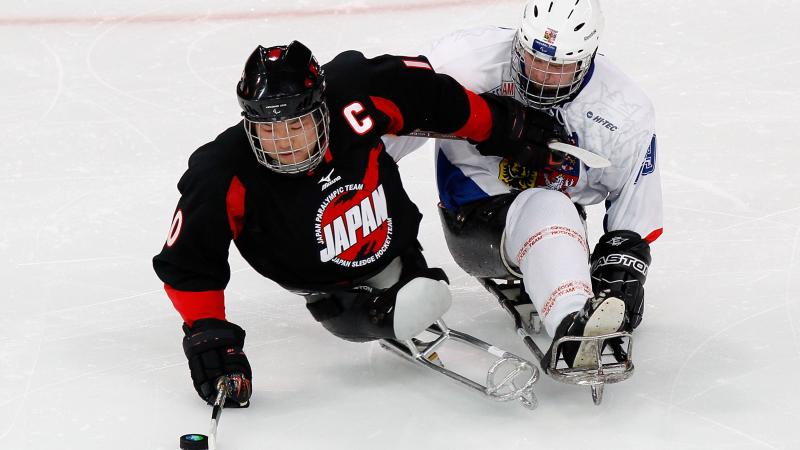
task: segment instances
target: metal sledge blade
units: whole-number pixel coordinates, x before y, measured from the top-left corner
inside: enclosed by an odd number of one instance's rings
[[[562,358],[553,358],[546,372],[550,377],[559,382],[590,387],[594,404],[598,405],[602,402],[605,385],[623,381],[633,376],[634,368],[632,361],[632,339],[629,332],[617,332],[603,335],[590,337],[578,336],[565,336],[554,343],[554,355],[560,355],[559,347],[566,342],[573,341],[584,342],[593,340],[595,351],[595,363],[588,367],[570,368]],[[503,285],[491,278],[479,278],[478,281],[491,293],[495,296],[500,304],[514,319],[516,331],[540,364],[545,354],[531,337],[530,330],[518,307],[523,306],[522,311],[528,311],[524,307],[528,303],[519,297],[523,295],[522,282],[518,279],[507,280]],[[602,353],[605,348],[609,349],[607,353]]]
[[[426,330],[437,337],[428,343],[417,339],[402,342],[392,339],[381,339],[379,342],[382,347],[416,363],[440,373],[474,390],[495,401],[507,401],[518,400],[525,408],[534,409],[539,405],[533,392],[533,385],[539,378],[539,370],[534,364],[509,352],[500,349],[468,334],[448,328],[441,319]],[[486,385],[481,384],[465,376],[446,367],[434,356],[441,345],[451,339],[487,353],[497,358],[487,373]]]
[[[508,401],[518,397],[520,401],[527,409],[533,409],[538,406],[538,402],[536,398],[532,393],[532,387],[537,378],[537,368],[524,361],[514,358],[505,357],[497,360],[487,372],[486,391],[488,395],[499,401]]]
[[[626,380],[634,374],[634,366],[631,359],[633,347],[633,341],[629,332],[617,332],[603,335],[590,337],[578,336],[564,336],[554,344],[554,354],[561,354],[556,353],[561,345],[567,342],[583,342],[592,341],[595,345],[595,363],[588,367],[574,368],[568,367],[562,358],[553,358],[547,372],[552,378],[563,383],[587,386],[591,388],[594,405],[599,405],[602,401],[604,385],[616,383]],[[602,353],[608,341],[613,341],[618,348],[611,347],[610,353]],[[612,358],[614,362],[604,362],[604,356]],[[620,353],[626,355],[624,360],[617,360]],[[627,342],[624,350],[620,341]],[[559,362],[564,364],[559,366]]]
[[[570,384],[589,385],[601,383],[617,383],[630,377],[634,369],[631,359],[633,347],[633,342],[630,333],[622,331],[592,337],[580,336],[565,336],[556,341],[554,352],[562,345],[567,342],[596,342],[594,362],[589,367],[571,368],[565,364],[561,365],[559,363],[564,361],[563,358],[555,359],[551,362],[549,370],[558,372],[573,380]],[[614,345],[620,346],[619,350],[611,348],[607,343],[613,340],[621,340]],[[618,351],[625,355],[625,359],[619,359]],[[608,352],[603,353],[604,347],[610,347]],[[608,359],[613,359],[613,362],[608,362]]]

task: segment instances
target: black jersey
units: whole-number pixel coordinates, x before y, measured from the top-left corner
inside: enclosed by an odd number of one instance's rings
[[[245,260],[262,275],[290,289],[307,291],[356,282],[374,275],[416,242],[421,215],[404,190],[396,163],[386,151],[381,136],[388,134],[401,134],[417,129],[456,134],[478,140],[487,138],[492,118],[484,102],[446,75],[436,74],[424,58],[385,56],[369,59],[355,51],[342,53],[324,67],[327,84],[327,103],[330,114],[329,149],[324,160],[311,172],[299,175],[277,174],[257,162],[241,122],[231,127],[190,156],[189,167],[177,185],[181,193],[166,245],[153,260],[155,271],[165,284],[171,299],[185,319],[223,316],[222,292],[229,280],[228,251],[232,240]]]

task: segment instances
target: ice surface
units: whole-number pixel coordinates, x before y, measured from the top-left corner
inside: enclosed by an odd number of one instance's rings
[[[514,404],[494,404],[434,373],[413,366],[371,344],[352,344],[335,339],[313,321],[300,300],[250,271],[238,255],[232,256],[233,277],[227,293],[229,317],[249,331],[246,349],[253,366],[255,392],[251,409],[226,411],[220,427],[220,449],[597,448],[632,449],[781,449],[800,448],[800,383],[796,382],[800,366],[800,187],[794,174],[798,166],[800,49],[800,3],[793,1],[605,0],[608,30],[602,50],[644,87],[656,104],[666,219],[665,234],[653,247],[654,263],[648,280],[647,311],[637,342],[637,373],[630,381],[607,388],[603,406],[592,406],[588,391],[543,379],[537,386],[541,407],[532,413]],[[515,25],[522,5],[516,1],[443,0],[439,2],[304,0],[296,1],[15,1],[0,5],[0,135],[3,143],[0,164],[0,303],[0,449],[175,449],[180,434],[206,431],[210,412],[192,391],[180,342],[179,321],[149,264],[164,242],[177,194],[175,186],[190,153],[239,117],[233,88],[246,57],[256,45],[303,40],[325,61],[344,49],[415,54],[427,42],[454,29],[484,24]],[[431,146],[401,161],[406,186],[425,214],[421,238],[430,261],[450,272],[456,302],[445,318],[450,325],[526,356],[508,320],[485,292],[453,264],[444,246],[435,209]],[[597,240],[602,211],[593,210],[591,234]]]

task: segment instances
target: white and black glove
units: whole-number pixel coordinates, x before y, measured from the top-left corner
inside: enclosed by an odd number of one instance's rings
[[[607,233],[601,237],[591,256],[591,274],[593,290],[596,297],[617,297],[625,302],[627,319],[626,330],[631,331],[639,325],[642,319],[644,308],[644,285],[651,260],[650,249],[648,242],[642,239],[638,233],[626,230],[618,230]]]

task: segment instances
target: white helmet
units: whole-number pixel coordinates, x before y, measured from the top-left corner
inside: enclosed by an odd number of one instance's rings
[[[565,100],[579,90],[595,55],[604,26],[604,20],[598,0],[530,0],[525,7],[522,23],[513,40],[512,61],[511,65],[513,78],[517,91],[529,106],[537,108],[548,108]]]

